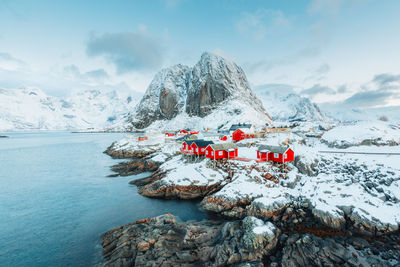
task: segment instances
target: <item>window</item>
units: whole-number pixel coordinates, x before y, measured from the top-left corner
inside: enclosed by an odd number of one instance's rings
[[[206,151],[206,155],[208,155],[208,151]]]
[[[223,151],[219,151],[219,155],[222,156],[223,155]]]
[[[285,153],[284,158],[287,159],[287,154],[286,155]]]
[[[279,158],[279,154],[278,153],[274,153],[274,158]]]
[[[201,152],[204,152],[204,148],[203,149],[202,147]]]
[[[214,152],[212,150],[211,155],[214,156]]]

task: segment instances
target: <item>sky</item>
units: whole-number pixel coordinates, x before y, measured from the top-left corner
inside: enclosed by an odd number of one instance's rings
[[[298,0],[294,1],[262,0],[207,0],[197,1],[191,0],[113,1],[99,0],[75,1],[48,1],[0,0],[0,88],[38,87],[50,95],[62,96],[81,90],[90,88],[144,92],[158,70],[179,63],[191,66],[197,62],[204,51],[215,53],[235,62],[244,69],[251,86],[283,84],[292,91],[311,98],[315,103],[360,108],[400,106],[400,0]]]

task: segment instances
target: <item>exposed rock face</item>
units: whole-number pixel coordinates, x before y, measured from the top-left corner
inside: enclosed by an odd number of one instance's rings
[[[136,158],[132,160],[131,161],[118,163],[118,164],[111,167],[112,171],[117,173],[121,176],[127,176],[132,175],[139,174],[143,172],[153,172],[157,170],[160,165],[161,164],[150,160],[145,160],[142,158]]]
[[[151,124],[154,120],[170,119],[176,116],[181,110],[185,103],[187,91],[187,78],[189,67],[179,64],[177,65],[163,69],[157,73],[153,80],[150,84],[142,99],[137,107],[135,116],[136,118],[133,124],[136,128],[144,128]]]
[[[132,150],[118,150],[114,149],[114,146],[115,142],[107,148],[103,153],[104,153],[110,156],[115,159],[135,158],[142,158],[147,156],[155,152],[156,151],[152,151]]]
[[[253,105],[259,110],[263,110],[261,103],[251,90],[245,74],[241,68],[234,63],[228,61],[218,56],[208,53],[204,53],[201,57],[200,61],[194,66],[189,76],[190,80],[186,105],[186,112],[190,115],[202,117],[206,116],[222,102],[232,97],[239,97]]]
[[[281,266],[357,266],[393,266],[397,265],[400,256],[398,244],[390,248],[385,248],[383,243],[374,241],[370,243],[364,239],[358,238],[354,238],[346,239],[340,236],[336,237],[323,239],[312,235],[304,235],[300,236],[295,234],[287,238],[283,245]]]
[[[241,68],[234,63],[227,60],[219,56],[209,53],[204,53],[201,57],[200,61],[192,68],[181,65],[176,65],[172,67],[164,69],[157,73],[137,107],[135,112],[129,120],[135,128],[142,129],[147,127],[153,122],[159,120],[170,120],[180,114],[199,117],[203,118],[228,101],[235,100],[241,101],[265,117],[266,121],[269,119],[260,101],[251,90],[245,74]],[[239,114],[242,112],[241,107],[234,111]]]
[[[144,196],[156,198],[173,199],[194,199],[205,196],[219,190],[222,186],[221,182],[219,182],[205,186],[206,185],[190,185],[186,186],[171,184],[165,184],[162,179],[165,174],[159,171],[156,171],[149,177],[132,181],[131,184],[138,186],[138,193]]]
[[[175,217],[171,215],[163,215],[158,217],[141,220],[134,223],[119,227],[106,233],[103,239],[103,252],[105,259],[103,266],[184,266],[192,265],[203,266],[224,266],[250,262],[255,266],[263,266],[263,260],[277,246],[280,232],[273,224],[264,222],[253,217],[248,217],[241,221],[222,222],[218,221],[207,221],[187,223],[177,222]]]

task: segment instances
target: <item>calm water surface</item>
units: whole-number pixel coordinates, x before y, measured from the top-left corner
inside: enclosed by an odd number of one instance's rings
[[[135,186],[131,186],[127,183],[136,177],[107,178],[111,172],[109,167],[119,162],[102,153],[112,142],[121,138],[124,134],[83,134],[61,133],[11,133],[9,138],[0,139],[0,266],[93,266],[101,261],[101,238],[103,233],[117,226],[143,218],[168,213],[176,214],[183,220],[202,220],[210,216],[198,210],[197,202],[150,199],[140,196]]]

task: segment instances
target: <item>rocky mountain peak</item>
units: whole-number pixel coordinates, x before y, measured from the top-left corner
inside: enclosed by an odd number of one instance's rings
[[[176,65],[172,67],[161,70],[155,77],[149,86],[144,96],[136,110],[136,115],[132,122],[135,128],[144,128],[148,126],[153,122],[157,120],[169,120],[176,117],[179,114],[185,113],[189,116],[204,117],[210,114],[224,103],[231,100],[240,99],[241,102],[253,107],[258,112],[265,113],[261,103],[251,90],[244,71],[236,64],[217,55],[205,51],[197,63],[191,68],[181,65]],[[240,114],[241,110],[237,109],[235,113]]]

